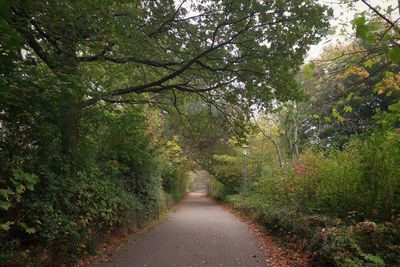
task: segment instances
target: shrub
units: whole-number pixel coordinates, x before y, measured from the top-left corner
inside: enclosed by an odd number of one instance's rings
[[[177,201],[184,193],[187,184],[180,174],[181,161],[172,162],[176,150],[159,153],[155,143],[146,132],[145,120],[140,109],[127,107],[123,109],[111,108],[95,112],[90,109],[83,120],[81,144],[78,163],[72,168],[60,151],[57,138],[45,142],[41,132],[33,136],[26,146],[27,155],[17,155],[11,162],[7,150],[0,147],[0,158],[8,163],[0,166],[0,239],[0,262],[5,265],[38,266],[42,265],[55,266],[64,264],[72,265],[82,256],[96,253],[97,244],[107,235],[119,230],[128,230],[132,228],[144,226],[150,219],[155,218],[173,201]],[[166,177],[174,187],[170,192],[165,192],[161,182]]]
[[[293,236],[300,240],[306,239],[310,248],[316,252],[316,266],[400,266],[400,218],[399,214],[400,206],[400,132],[396,130],[378,130],[363,139],[354,139],[343,150],[333,149],[328,151],[314,150],[306,150],[300,156],[298,162],[273,176],[268,175],[271,171],[256,179],[252,184],[251,190],[225,198],[234,208],[243,212],[263,225],[269,231],[282,236]]]

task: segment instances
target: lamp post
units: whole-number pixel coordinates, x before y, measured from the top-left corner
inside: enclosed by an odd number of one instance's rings
[[[243,171],[244,185],[245,191],[247,188],[247,165],[246,167],[247,163],[247,155],[249,146],[245,145],[242,145],[243,162]]]

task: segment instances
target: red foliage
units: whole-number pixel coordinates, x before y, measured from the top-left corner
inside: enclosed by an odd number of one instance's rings
[[[302,176],[304,176],[306,174],[306,170],[305,166],[301,163],[299,162],[295,162],[293,166],[297,175]]]

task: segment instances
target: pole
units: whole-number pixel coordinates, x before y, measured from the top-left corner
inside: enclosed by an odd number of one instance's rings
[[[244,169],[243,167],[244,184],[245,190],[247,189],[247,173],[246,162],[247,164],[246,160],[246,156],[248,155],[244,154],[243,157],[243,163],[244,167],[243,165]]]

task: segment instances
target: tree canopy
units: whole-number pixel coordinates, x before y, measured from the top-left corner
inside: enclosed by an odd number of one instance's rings
[[[271,99],[288,99],[299,94],[292,78],[310,44],[318,41],[327,25],[327,10],[313,1],[294,0],[265,2],[255,1],[181,1],[81,1],[77,2],[65,1],[50,2],[46,1],[8,1],[4,6],[3,26],[11,31],[8,35],[14,37],[24,49],[23,57],[32,59],[37,63],[44,63],[53,74],[64,79],[76,79],[74,90],[80,93],[84,105],[90,105],[100,100],[112,102],[127,101],[144,101],[136,96],[125,96],[131,93],[163,93],[177,91],[200,94],[207,100],[221,99],[225,102],[243,106],[253,104],[268,105]],[[151,97],[142,97],[146,101],[151,102]]]
[[[162,107],[172,103],[176,107],[178,93],[194,95],[213,105],[225,116],[233,120],[246,120],[250,108],[268,109],[273,101],[282,101],[300,97],[300,91],[293,78],[310,44],[315,43],[326,30],[329,10],[314,1],[304,0],[262,2],[254,0],[245,2],[235,1],[40,1],[12,1],[2,2],[1,26],[6,35],[2,36],[2,57],[5,62],[4,73],[1,78],[5,81],[5,100],[16,91],[11,87],[18,87],[25,93],[40,97],[44,93],[32,92],[33,87],[48,93],[50,97],[43,99],[56,109],[56,119],[61,135],[61,150],[69,158],[72,172],[76,172],[79,150],[81,117],[84,112],[104,103],[149,104]]]

